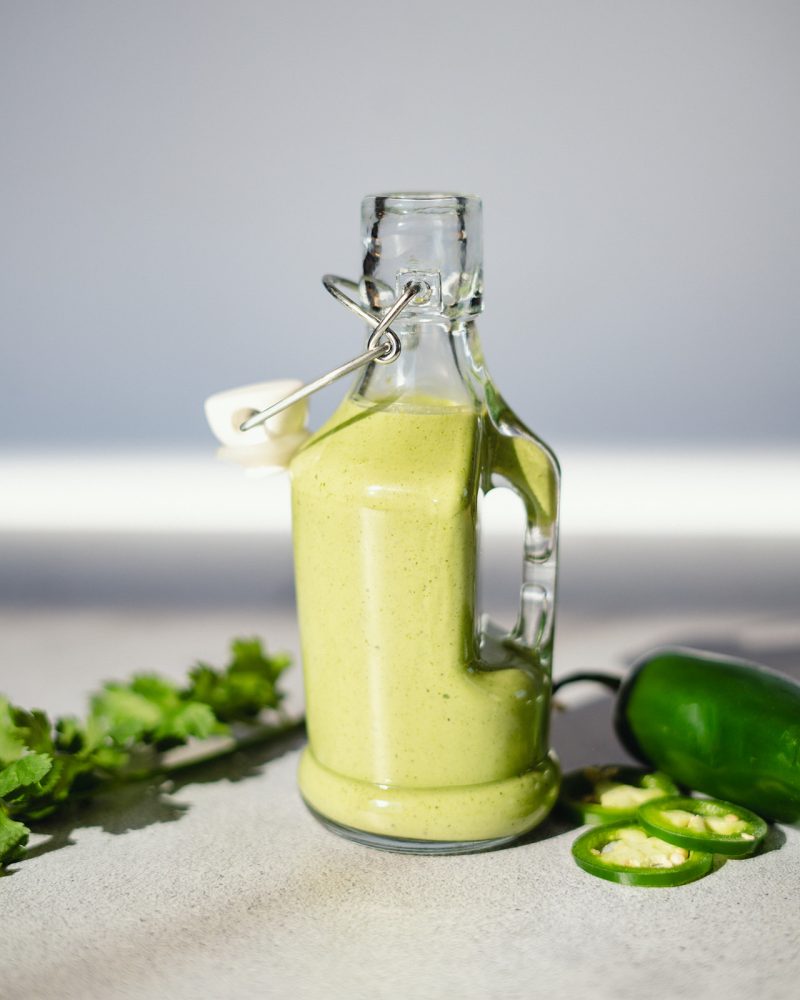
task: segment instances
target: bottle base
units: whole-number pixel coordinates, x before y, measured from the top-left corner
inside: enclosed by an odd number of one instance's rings
[[[560,774],[555,755],[549,754],[526,773],[485,783],[440,787],[407,787],[378,784],[348,777],[326,767],[317,760],[310,747],[306,747],[300,759],[299,780],[301,795],[312,813],[329,829],[338,835],[365,845],[397,852],[441,854],[470,853],[503,846],[526,834],[546,817],[554,805],[558,791]]]
[[[362,846],[393,853],[434,855],[452,855],[477,853],[494,850],[508,845],[518,840],[521,834],[517,834],[486,840],[464,841],[432,841],[407,838],[392,837],[355,829],[333,821],[322,815],[303,799],[307,809],[321,825],[334,834]]]

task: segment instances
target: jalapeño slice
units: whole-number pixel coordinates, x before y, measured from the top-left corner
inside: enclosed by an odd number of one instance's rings
[[[670,777],[665,774],[622,765],[588,766],[564,776],[559,801],[564,811],[581,823],[598,824],[619,820],[635,818],[638,808],[646,802],[678,794],[679,790]]]
[[[670,843],[691,850],[701,850],[731,857],[750,855],[759,845],[766,835],[767,825],[758,815],[743,807],[717,799],[697,799],[675,796],[644,804],[639,810],[638,821],[649,833]]]
[[[646,830],[636,822],[622,821],[593,828],[585,832],[573,843],[572,852],[577,864],[592,875],[620,884],[645,887],[676,886],[701,878],[710,871],[713,859],[711,854],[687,849],[670,844],[657,837],[650,836]]]

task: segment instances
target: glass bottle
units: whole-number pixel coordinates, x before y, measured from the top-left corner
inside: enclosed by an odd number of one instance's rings
[[[560,472],[554,455],[506,405],[487,372],[474,321],[482,306],[481,202],[471,195],[402,193],[366,197],[362,207],[364,254],[360,292],[363,303],[376,312],[386,308],[413,280],[422,290],[392,326],[402,345],[396,362],[368,366],[330,420],[302,448],[291,463],[295,568],[309,742],[300,762],[299,783],[305,803],[325,825],[352,840],[396,851],[455,853],[496,847],[516,838],[544,819],[556,797],[560,773],[548,742]],[[508,486],[523,498],[527,515],[519,618],[508,635],[476,613],[479,496],[497,486]]]

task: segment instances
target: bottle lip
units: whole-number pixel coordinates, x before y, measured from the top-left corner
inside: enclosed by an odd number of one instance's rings
[[[450,317],[479,313],[482,308],[482,266],[481,201],[477,196],[452,192],[401,191],[367,196],[362,203],[362,294],[371,309],[385,308],[400,294],[410,275],[436,289],[438,311]]]
[[[432,212],[454,212],[464,208],[468,205],[479,207],[482,201],[477,195],[453,192],[401,191],[367,195],[361,204],[367,209],[380,201],[383,212],[402,213],[419,211]]]

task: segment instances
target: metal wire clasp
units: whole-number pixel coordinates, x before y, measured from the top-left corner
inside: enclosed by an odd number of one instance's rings
[[[358,290],[357,283],[335,275],[327,274],[322,279],[324,287],[334,298],[353,312],[373,328],[367,343],[367,351],[298,389],[269,407],[250,416],[240,425],[240,430],[244,432],[262,424],[283,410],[350,373],[374,361],[383,364],[393,362],[399,356],[401,349],[399,337],[389,326],[412,301],[424,290],[421,282],[409,282],[402,293],[388,309],[379,317],[368,311],[342,290],[341,285],[351,290]]]

